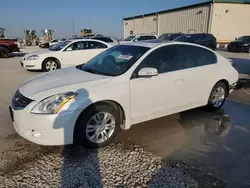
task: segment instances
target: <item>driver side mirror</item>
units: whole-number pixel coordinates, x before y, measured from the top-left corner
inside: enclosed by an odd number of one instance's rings
[[[138,38],[134,39],[134,42],[137,42],[138,40]]]
[[[237,37],[234,39],[237,40],[239,38]]]
[[[157,76],[158,74],[158,72],[156,68],[146,67],[148,68],[143,68],[138,72],[138,76],[141,77],[146,77]]]

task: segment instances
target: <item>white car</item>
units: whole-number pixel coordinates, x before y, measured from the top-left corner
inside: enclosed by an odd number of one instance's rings
[[[25,69],[30,70],[42,70],[47,72],[66,67],[73,66],[80,64],[85,63],[100,53],[107,49],[111,47],[111,45],[101,41],[90,39],[81,39],[79,40],[68,40],[53,46],[46,50],[41,51],[33,53],[26,54],[21,60],[21,64]]]
[[[63,41],[55,39],[49,42],[49,46],[52,46],[58,44],[62,42]]]
[[[102,41],[107,43],[113,46],[118,45],[119,45],[119,41],[115,38],[113,37],[99,36],[93,36],[95,37],[91,37],[91,39],[94,39]]]
[[[148,40],[152,40],[157,39],[157,36],[155,35],[132,35],[130,36],[125,39],[119,42],[122,44],[132,42],[143,41]]]
[[[238,78],[238,72],[234,69],[229,60],[207,48],[193,44],[177,42],[156,43],[156,41],[150,42],[139,42],[115,46],[95,57],[85,64],[55,71],[33,78],[25,82],[17,91],[13,98],[10,111],[15,129],[21,136],[32,142],[43,145],[62,145],[76,143],[92,148],[104,146],[112,140],[120,129],[129,129],[131,125],[198,107],[205,106],[211,110],[217,110],[222,107],[226,98],[236,85]]]

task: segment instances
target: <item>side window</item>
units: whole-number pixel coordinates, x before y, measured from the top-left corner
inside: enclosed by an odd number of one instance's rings
[[[178,54],[178,50],[177,45],[172,45],[170,46],[165,46],[158,49],[157,49],[148,55],[137,68],[137,72],[141,69],[147,67],[149,67],[156,68],[159,74],[164,73],[175,71],[180,69],[179,64]]]
[[[210,39],[210,36],[208,35],[203,34],[205,35],[197,35],[194,40],[196,41],[194,42],[199,42],[206,41]]]
[[[70,50],[74,51],[87,49],[86,48],[86,42],[75,42],[69,46],[66,50],[67,51],[72,51]]]
[[[104,37],[103,37],[101,41],[109,43],[112,43],[113,42],[110,38]]]
[[[212,52],[206,49],[200,47],[188,45],[175,45],[178,46],[179,50],[178,52],[179,54],[180,65],[181,69],[185,69],[202,66],[213,64],[217,63],[217,59],[216,55]]]
[[[87,41],[87,49],[101,49],[106,48],[108,47],[104,44],[100,42],[92,41]]]

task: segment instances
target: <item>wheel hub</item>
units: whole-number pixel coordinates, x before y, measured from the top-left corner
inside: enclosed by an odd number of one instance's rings
[[[218,107],[222,105],[225,99],[225,91],[223,87],[219,87],[214,91],[212,99],[212,104],[213,102],[214,107]]]
[[[99,112],[92,116],[88,122],[87,126],[86,127],[86,133],[87,137],[91,142],[98,143],[102,143],[106,141],[113,135],[115,128],[115,119],[112,114],[111,114],[107,112]]]

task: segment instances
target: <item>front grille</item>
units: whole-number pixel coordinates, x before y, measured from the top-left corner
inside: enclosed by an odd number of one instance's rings
[[[24,109],[26,106],[30,104],[33,100],[30,99],[25,97],[26,96],[23,96],[17,89],[17,91],[14,96],[12,100],[12,105],[13,109],[18,110]]]

